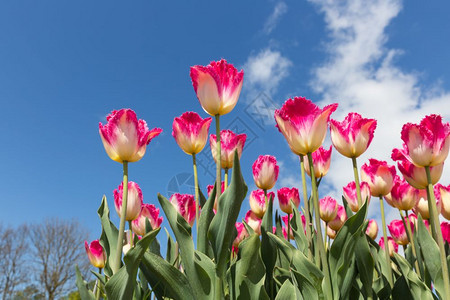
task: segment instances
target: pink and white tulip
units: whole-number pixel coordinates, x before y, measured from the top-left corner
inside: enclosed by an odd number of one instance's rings
[[[374,219],[370,219],[366,230],[366,234],[373,240],[375,240],[378,234],[378,226],[375,220]]]
[[[221,169],[229,169],[233,167],[235,151],[237,150],[238,156],[240,160],[245,143],[246,139],[246,134],[236,134],[230,130],[222,130],[220,134],[221,152]],[[211,133],[210,138],[210,144],[212,155],[217,164],[216,152],[217,146],[216,135]]]
[[[402,220],[394,220],[387,226],[392,237],[398,245],[406,245],[409,243],[405,227]],[[412,224],[408,221],[410,220],[405,220],[406,222]]]
[[[261,233],[261,227],[262,219],[260,218],[254,213],[250,210],[246,213],[246,214],[244,219],[247,224],[253,229],[256,234],[260,235]]]
[[[125,221],[131,221],[136,219],[140,213],[143,203],[143,195],[141,190],[138,184],[132,181],[128,181],[128,194]],[[116,211],[120,218],[122,204],[123,190],[123,181],[115,191],[114,189],[114,202]]]
[[[439,225],[441,226],[441,230],[443,237],[444,241],[450,244],[450,223],[448,222],[443,222]]]
[[[414,212],[421,215],[423,219],[430,219],[430,216],[428,204],[428,198],[426,190],[419,190],[418,195],[418,200],[415,207],[413,209]],[[442,205],[441,201],[439,201],[439,197],[435,197],[436,202],[436,206],[438,214],[440,214]]]
[[[337,109],[338,104],[334,104],[328,105],[321,109],[310,100],[303,97],[296,97],[293,99],[288,99],[281,108],[275,111],[275,118],[279,131],[283,134],[287,141],[292,152],[298,155],[304,155],[315,152],[322,144],[326,135],[328,123],[331,113]]]
[[[111,159],[120,163],[127,162],[135,162],[140,160],[144,155],[146,151],[146,147],[154,137],[158,136],[163,131],[160,128],[148,129],[147,124],[144,120],[138,120],[134,111],[130,109],[123,109],[116,111],[112,111],[107,117],[107,123],[104,125],[99,122],[99,132],[106,152]]]
[[[350,208],[353,212],[358,212],[360,208],[358,202],[357,198],[356,183],[353,181],[343,188],[343,195],[348,204]],[[366,199],[370,202],[371,194],[370,188],[368,183],[364,181],[363,180],[360,184],[360,186],[361,196],[363,204],[365,203]]]
[[[264,215],[266,211],[266,205],[264,191],[262,190],[255,190],[251,192],[249,199],[250,207],[252,212],[260,218],[262,218]],[[272,191],[267,194],[267,199],[269,202],[271,198],[273,199],[275,195]]]
[[[333,220],[334,220],[337,215],[338,205],[337,201],[331,197],[327,196],[319,200],[319,202],[320,218],[327,223]]]
[[[288,214],[292,214],[293,211],[291,205],[291,200],[298,209],[300,202],[299,192],[297,188],[293,187],[293,188],[284,187],[280,189],[277,192],[280,208],[282,211]]]
[[[87,241],[85,241],[85,247],[87,255],[92,266],[96,267],[97,268],[104,268],[106,263],[106,253],[104,249],[101,245],[99,241],[100,240],[95,240],[90,243],[89,245]]]
[[[135,234],[140,235],[142,236],[146,234],[146,219],[148,219],[153,230],[160,227],[161,223],[162,223],[163,219],[162,217],[159,217],[159,208],[157,208],[152,204],[143,204],[142,209],[139,215],[136,219],[132,221],[132,230]]]
[[[390,193],[392,205],[400,210],[411,210],[416,204],[418,200],[418,190],[413,187],[403,179],[396,175],[394,180],[394,184]]]
[[[372,141],[377,124],[377,120],[363,118],[359,113],[350,112],[341,123],[335,120],[330,120],[331,141],[336,150],[344,156],[351,158],[355,158],[358,157],[366,151]]]
[[[404,178],[409,184],[415,188],[420,189],[426,189],[428,183],[425,168],[414,165],[404,153],[408,151],[406,148],[402,150],[397,149],[393,149],[391,157],[393,161],[397,161],[397,166],[399,170],[402,174]],[[438,165],[430,167],[431,183],[436,184],[441,177],[443,171],[444,163]]]
[[[213,116],[220,115],[224,115],[230,112],[236,105],[242,88],[244,72],[242,70],[238,71],[233,65],[228,63],[225,59],[218,61],[212,61],[209,65],[205,66],[197,65],[190,68],[190,75],[195,92],[200,103],[205,112]]]
[[[317,150],[312,153],[312,157],[314,168],[315,178],[320,178],[324,176],[328,173],[330,167],[331,159],[332,147],[330,146],[329,150],[325,150],[321,145]],[[304,161],[304,165],[306,173],[310,176],[311,176],[310,171],[309,161],[310,160],[306,159]]]
[[[208,118],[202,119],[197,113],[193,112],[184,112],[180,117],[176,117],[173,122],[173,127],[172,135],[179,146],[184,152],[191,155],[196,154],[202,151],[205,146],[207,141],[208,133],[212,118]]]
[[[439,200],[441,204],[441,213],[444,218],[448,220],[450,220],[450,184],[446,187],[440,184],[438,184],[434,186],[434,188],[435,194]]]
[[[374,159],[369,159],[369,163],[364,164],[361,168],[361,177],[362,181],[366,181],[370,187],[371,195],[377,197],[381,197],[387,195],[391,190],[393,186],[394,180],[396,173],[394,166],[389,166],[386,161],[381,161]]]
[[[398,253],[398,245],[394,240],[392,237],[388,237],[388,241],[389,253],[392,258],[394,254],[395,253],[393,252]],[[380,248],[384,250],[385,243],[384,242],[384,237],[381,237],[379,243]]]
[[[335,231],[339,231],[344,224],[347,219],[347,215],[344,206],[340,205],[338,205],[337,214],[335,218],[331,221],[328,224],[328,225],[331,229]]]
[[[401,150],[408,159],[417,166],[423,167],[428,166],[436,166],[441,164],[444,162],[448,155],[450,147],[450,123],[442,123],[442,116],[433,114],[427,116],[421,120],[420,124],[416,124],[408,123],[403,126],[401,136],[405,147]]]
[[[257,187],[263,190],[268,190],[273,188],[278,178],[279,170],[279,166],[277,165],[277,161],[275,157],[270,155],[263,155],[265,156],[260,155],[254,163],[252,167],[254,180]]]
[[[177,211],[187,222],[192,227],[194,223],[196,214],[196,205],[195,200],[193,195],[187,194],[182,194],[176,193],[171,196],[169,200],[176,209]]]

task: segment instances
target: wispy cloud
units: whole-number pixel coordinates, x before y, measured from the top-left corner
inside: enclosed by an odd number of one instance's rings
[[[288,10],[288,9],[287,5],[283,2],[278,2],[275,6],[273,11],[271,15],[269,16],[264,25],[263,31],[265,34],[269,34],[274,30],[278,23],[282,15],[284,15]]]

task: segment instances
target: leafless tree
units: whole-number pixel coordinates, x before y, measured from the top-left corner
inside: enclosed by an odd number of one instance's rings
[[[87,270],[89,267],[89,262],[86,255],[84,247],[84,242],[88,236],[87,231],[76,221],[67,221],[55,218],[46,220],[41,224],[34,225],[29,227],[31,246],[31,252],[35,269],[36,278],[43,288],[46,294],[46,298],[50,300],[54,299],[59,295],[66,292],[73,287],[75,280],[75,271],[74,267],[77,263],[81,269]]]

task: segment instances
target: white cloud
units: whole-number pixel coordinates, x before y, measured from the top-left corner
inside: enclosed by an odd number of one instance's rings
[[[272,13],[265,22],[263,30],[265,34],[270,34],[276,26],[278,22],[282,15],[286,13],[288,9],[287,5],[283,2],[278,2],[275,6],[273,11]]]
[[[395,59],[402,55],[399,49],[388,49],[385,44],[388,39],[386,28],[402,9],[401,0],[377,0],[373,1],[357,0],[342,1],[324,0],[309,0],[315,4],[324,15],[330,40],[326,44],[327,58],[324,63],[313,71],[312,88],[323,95],[320,105],[332,102],[339,102],[339,107],[332,117],[341,121],[349,111],[356,111],[365,117],[377,119],[378,125],[373,142],[367,152],[358,159],[359,165],[365,163],[370,156],[393,163],[390,159],[391,149],[401,146],[400,132],[403,124],[410,122],[418,123],[426,114],[440,113],[446,121],[450,121],[450,93],[433,87],[423,87],[420,83],[420,76],[418,72],[410,73],[404,71],[395,65]],[[336,194],[340,194],[343,186],[353,179],[353,174],[350,159],[344,158],[334,150],[332,165],[327,180],[331,181]],[[378,199],[373,199],[369,216],[379,215]],[[450,179],[450,169],[446,166],[442,179],[443,183],[449,184]],[[388,211],[388,218],[398,218],[398,214],[386,207]]]

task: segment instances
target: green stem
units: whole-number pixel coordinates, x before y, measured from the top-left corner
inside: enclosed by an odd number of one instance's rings
[[[431,202],[430,219],[434,220],[430,224],[430,226],[435,227],[436,235],[437,239],[435,238],[439,247],[443,278],[444,283],[445,299],[450,299],[450,282],[449,277],[448,266],[445,251],[443,238],[439,221],[438,216],[435,197],[434,198],[433,185],[431,179],[430,170],[430,166],[425,167],[427,178],[428,184],[427,188],[428,198],[428,204],[430,209],[430,204]]]
[[[312,239],[311,238],[311,229],[310,225],[311,223],[310,216],[309,201],[307,193],[306,177],[305,172],[304,159],[304,155],[300,155],[301,176],[302,180],[302,184],[305,212],[304,216],[305,214],[306,233],[308,244],[308,257],[311,261],[313,257],[313,256],[311,244]]]
[[[215,115],[216,125],[216,190],[216,199],[219,200],[221,193],[221,154],[220,123],[220,115]]]
[[[384,241],[384,246],[386,262],[387,262],[388,278],[389,283],[393,288],[393,278],[391,266],[391,261],[389,251],[389,247],[387,233],[385,216],[383,199],[380,195],[379,200],[380,198],[380,208],[382,220],[382,225]]]
[[[319,247],[319,253],[322,263],[323,268],[323,272],[325,276],[325,281],[328,288],[328,295],[324,295],[326,299],[332,299],[333,295],[333,291],[330,272],[327,259],[326,254],[324,247],[321,227],[320,218],[319,202],[318,197],[318,192],[316,182],[312,157],[311,153],[307,153],[310,169],[312,188],[312,196],[314,208],[315,214],[314,212],[316,226],[317,238],[317,243]]]
[[[96,300],[99,300],[100,298],[100,286],[101,284],[100,279],[97,279],[97,285],[96,296]],[[103,273],[102,272],[102,268],[97,269],[99,270],[99,274]]]
[[[358,204],[359,208],[361,208],[363,203],[362,200],[360,186],[359,174],[358,173],[357,162],[356,157],[352,157],[353,170],[354,174],[355,182],[356,187]],[[366,201],[366,200],[367,199],[363,200]]]
[[[196,230],[198,236],[199,217],[199,196],[198,177],[196,161],[196,157],[195,154],[192,154],[193,162],[194,179],[195,189],[195,194],[196,212]]]
[[[225,169],[224,171],[225,175],[224,180],[224,191],[227,189],[228,185],[228,170],[230,169]]]
[[[112,266],[113,275],[118,271],[121,265],[121,261],[123,244],[124,231],[125,227],[126,215],[127,206],[128,186],[128,162],[123,160],[123,186],[122,205],[120,213],[120,222],[118,236],[116,251],[116,256]]]
[[[129,230],[130,236],[130,246],[133,247],[134,245],[134,237],[132,229],[132,221],[128,221]]]
[[[216,274],[215,281],[215,295],[214,299],[218,300],[222,300],[223,298],[222,285],[222,281],[221,276],[220,274]]]
[[[416,272],[420,279],[421,277],[422,279],[422,270],[419,266],[416,249],[412,233],[411,227],[409,219],[408,211],[406,209],[405,211],[406,216],[405,218],[400,210],[400,214],[403,220],[404,218],[404,222],[406,229],[407,236],[411,246],[412,251],[415,261],[415,266]]]
[[[288,216],[287,221],[287,239],[289,243],[290,240],[290,215],[292,215],[288,213],[287,216]]]
[[[327,230],[328,222],[323,222],[325,223],[324,238],[324,242],[325,250],[327,253],[327,239],[328,235],[327,234]]]
[[[265,201],[265,209],[269,208],[268,207],[268,199],[267,190],[266,189],[262,190],[264,191]]]

